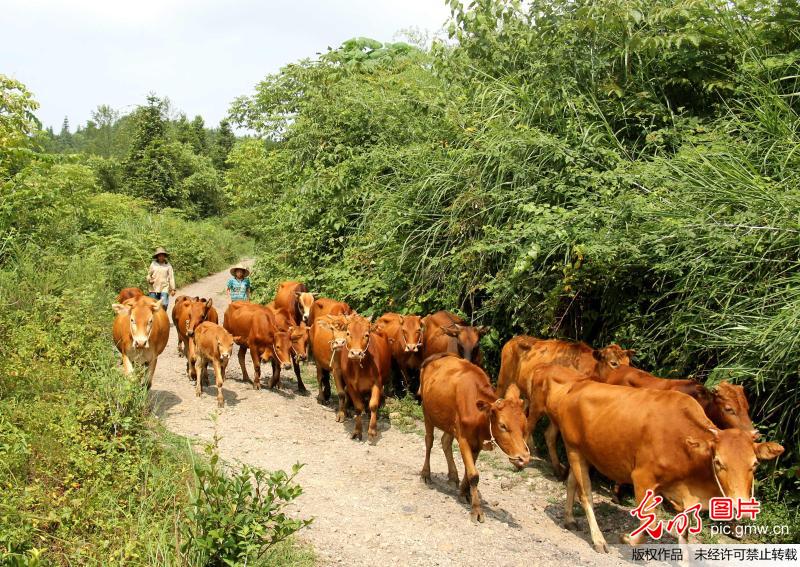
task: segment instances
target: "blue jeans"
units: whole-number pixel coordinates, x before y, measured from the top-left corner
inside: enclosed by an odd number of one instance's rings
[[[165,291],[166,292],[149,292],[149,296],[154,299],[160,299],[165,310],[169,304],[169,293]]]

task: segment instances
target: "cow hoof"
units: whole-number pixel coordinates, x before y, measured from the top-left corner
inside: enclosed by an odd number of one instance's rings
[[[375,445],[377,442],[377,433],[368,433],[368,440],[370,444]]]
[[[602,542],[596,543],[593,546],[596,552],[599,553],[609,553],[609,549],[605,541]]]
[[[458,486],[459,484],[459,479],[456,477],[448,477],[448,484],[452,485],[453,486]]]
[[[336,422],[341,423],[343,423],[345,420],[345,415],[342,413],[337,413],[336,420]]]
[[[358,433],[354,433],[351,435],[351,439],[358,439],[360,442],[363,438],[362,434],[357,432]]]
[[[473,522],[484,523],[485,518],[483,513],[481,510],[480,512],[472,511],[471,514],[471,518]]]
[[[304,388],[298,388],[298,393],[302,395],[308,395],[309,393],[307,389],[308,388],[302,387]]]
[[[422,479],[425,484],[431,484],[431,477],[430,472],[426,472],[424,471],[420,473],[420,475]]]
[[[567,479],[568,473],[568,469],[562,465],[559,465],[555,470],[554,472],[556,477],[562,481]]]
[[[569,520],[571,521],[566,521],[564,524],[564,528],[571,531],[577,531],[578,529],[577,523],[573,520]]]

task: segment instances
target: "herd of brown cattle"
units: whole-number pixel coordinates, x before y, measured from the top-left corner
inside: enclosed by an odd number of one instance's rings
[[[544,414],[550,421],[544,437],[554,473],[567,479],[565,526],[574,529],[573,505],[576,493],[587,517],[595,550],[608,551],[594,515],[589,471],[591,466],[616,483],[633,485],[637,505],[650,494],[662,496],[679,512],[700,503],[705,510],[711,497],[751,498],[757,461],[778,458],[784,448],[775,442],[759,442],[743,387],[722,382],[711,391],[694,380],[662,379],[629,365],[633,352],[613,344],[600,349],[568,341],[517,336],[504,345],[496,390],[481,365],[480,338],[487,329],[471,325],[445,310],[423,317],[388,312],[373,322],[339,300],[315,298],[301,282],[282,282],[273,302],[266,306],[242,301],[230,303],[221,326],[211,299],[181,296],[175,300],[172,317],[179,336],[179,353],[187,358],[187,375],[195,381],[198,397],[207,381],[207,364],[214,366],[218,406],[223,407],[223,381],[234,343],[239,345],[238,356],[243,378],[261,389],[261,363],[272,362],[270,389],[280,385],[280,371],[294,369],[299,392],[306,393],[299,367],[311,352],[315,360],[320,404],[330,400],[332,373],[338,395],[337,421],[344,422],[349,407],[354,410],[353,438],[362,439],[362,414],[369,408],[368,438],[377,439],[377,412],[394,367],[401,378],[392,387],[414,393],[421,399],[425,423],[425,462],[420,476],[430,483],[430,456],[436,427],[441,430],[449,481],[460,486],[460,493],[472,503],[471,518],[483,522],[475,463],[481,450],[497,448],[520,470],[530,462],[534,428]],[[127,287],[119,294],[112,334],[127,374],[133,362],[146,364],[148,387],[152,382],[157,356],[166,348],[170,325],[161,303]],[[456,440],[466,470],[460,482],[451,445]],[[559,432],[566,448],[568,469],[559,462],[556,445]],[[244,364],[249,349],[255,374],[251,380]],[[636,545],[643,535],[634,541],[625,534],[622,539]],[[684,544],[685,532],[676,534]]]

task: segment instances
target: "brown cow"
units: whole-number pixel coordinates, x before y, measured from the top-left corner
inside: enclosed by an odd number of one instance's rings
[[[117,303],[124,303],[127,299],[137,298],[145,295],[141,289],[137,287],[129,287],[127,288],[123,288],[119,293],[117,297]]]
[[[213,365],[217,390],[216,395],[219,408],[224,406],[223,387],[227,365],[234,345],[234,338],[227,330],[215,323],[206,320],[195,328],[193,341],[195,346],[196,395],[199,397],[202,393],[202,386],[208,384],[207,367],[209,362]]]
[[[115,345],[121,354],[123,371],[127,375],[133,371],[132,363],[144,364],[148,367],[147,388],[151,387],[158,357],[166,346],[169,336],[169,321],[161,302],[146,296],[142,296],[129,299],[122,303],[116,303],[111,306],[116,314],[112,329],[112,334]]]
[[[451,352],[463,358],[480,366],[482,361],[479,345],[480,337],[488,332],[488,328],[483,326],[477,327],[467,325],[463,319],[447,311],[439,311],[424,318],[422,322],[425,328],[423,339],[423,358],[425,359],[434,354],[445,352]]]
[[[328,298],[319,298],[314,301],[311,308],[308,321],[308,326],[313,326],[315,320],[326,315],[348,315],[354,312],[352,308],[346,303]]]
[[[348,315],[327,315],[316,319],[311,328],[311,335],[312,347],[316,355],[316,361],[317,377],[319,388],[317,399],[318,403],[323,404],[329,400],[331,392],[330,385],[330,374],[333,373],[338,394],[345,392],[344,384],[341,375],[339,351],[346,346]],[[339,395],[340,406],[337,412],[336,422],[343,422],[346,416],[345,411],[346,399]]]
[[[172,315],[172,319],[178,335],[178,352],[180,356],[185,356],[187,360],[187,374],[191,380],[196,380],[196,374],[194,370],[194,344],[192,339],[196,328],[201,322],[208,321],[218,324],[219,320],[218,313],[214,307],[212,299],[197,297],[192,298],[182,295],[175,299]]]
[[[635,353],[631,350],[625,350],[615,344],[611,344],[601,349],[593,349],[584,343],[553,339],[539,339],[528,336],[516,336],[506,342],[501,352],[501,365],[498,377],[497,389],[500,396],[511,383],[517,383],[524,395],[526,391],[521,381],[530,380],[529,371],[532,366],[551,363],[574,369],[586,376],[597,374],[623,366],[629,366],[630,358]]]
[[[310,324],[309,320],[311,308],[314,302],[314,298],[313,294],[309,293],[307,288],[303,283],[293,281],[279,283],[274,302],[278,309],[285,309],[291,318],[293,324],[296,325],[302,323]]]
[[[393,361],[402,376],[403,385],[395,384],[395,392],[401,395],[403,391],[417,393],[419,385],[411,383],[413,378],[418,383],[418,371],[422,363],[422,351],[424,328],[421,317],[416,315],[403,315],[396,313],[386,313],[379,318],[375,325],[375,332],[383,336],[388,342]]]
[[[239,345],[238,357],[244,381],[250,381],[246,368],[245,359],[246,352],[250,348],[254,369],[254,378],[252,382],[255,390],[261,388],[261,372],[260,365],[269,361],[272,357],[276,357],[284,369],[288,370],[292,367],[291,360],[291,342],[288,332],[279,330],[274,316],[270,310],[261,305],[241,301],[237,301],[230,304],[225,314],[223,327],[236,338],[235,342]],[[268,386],[274,388],[276,383],[274,375]]]
[[[475,465],[482,448],[496,444],[516,468],[521,469],[530,462],[530,453],[524,440],[525,414],[518,390],[514,387],[509,388],[507,397],[499,400],[491,386],[489,378],[481,368],[451,353],[440,353],[425,360],[422,365],[421,378],[422,403],[426,430],[425,437],[426,451],[421,476],[426,483],[431,481],[430,464],[430,455],[434,439],[434,427],[443,431],[441,443],[448,465],[448,481],[458,485],[458,472],[453,458],[452,443],[456,439],[464,463],[465,473],[460,485],[460,494],[471,501],[471,518],[480,522],[484,520],[478,489],[479,475]]]
[[[366,318],[359,315],[352,315],[347,318],[347,327],[345,341],[345,348],[341,349],[338,355],[344,389],[338,392],[340,413],[343,411],[347,395],[354,406],[354,418],[355,424],[352,438],[362,439],[362,414],[365,408],[365,398],[369,398],[368,405],[371,414],[368,429],[369,440],[374,442],[377,436],[377,413],[383,392],[383,382],[389,375],[391,368],[391,356],[386,339],[373,331],[370,318]]]
[[[713,392],[694,380],[684,379],[667,379],[657,377],[645,371],[630,367],[622,367],[602,373],[594,379],[608,384],[650,389],[678,391],[693,397],[701,406],[709,419],[720,429],[739,428],[757,439],[759,435],[753,424],[749,415],[749,406],[742,386],[733,385],[725,381],[721,382]]]
[[[738,429],[718,430],[695,400],[679,392],[624,387],[583,380],[576,383],[569,382],[550,389],[546,403],[548,415],[557,423],[565,443],[570,466],[566,502],[565,527],[575,528],[573,512],[574,499],[577,491],[589,523],[593,546],[600,552],[609,550],[594,515],[589,470],[590,465],[617,483],[633,484],[637,505],[643,502],[648,489],[668,500],[678,513],[698,503],[707,510],[709,498],[723,496],[748,500],[752,496],[754,471],[758,460],[769,460],[778,457],[785,449],[774,442],[757,443],[746,433]],[[623,540],[633,544],[639,544],[645,536],[642,532],[636,539],[624,535]],[[685,533],[680,533],[679,538],[682,544],[686,542]]]
[[[307,390],[302,380],[299,363],[307,359],[307,353],[306,351],[308,339],[307,329],[304,322],[294,323],[286,310],[278,307],[272,302],[266,306],[266,309],[270,309],[275,319],[277,327],[280,331],[287,332],[290,338],[291,348],[290,356],[295,373],[298,386],[298,391],[303,395]],[[280,384],[280,373],[281,369],[277,358],[273,356],[272,360],[273,382],[278,385]]]

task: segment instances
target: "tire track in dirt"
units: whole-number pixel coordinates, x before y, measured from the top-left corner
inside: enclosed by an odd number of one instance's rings
[[[313,393],[308,396],[298,396],[294,376],[282,375],[282,389],[254,391],[249,383],[242,382],[237,357],[230,362],[224,389],[226,407],[217,411],[214,386],[206,388],[199,399],[185,373],[185,360],[177,355],[177,333],[172,328],[169,344],[160,357],[151,393],[157,414],[171,431],[199,441],[211,441],[216,430],[211,416],[216,414],[221,456],[271,470],[281,468],[288,471],[295,462],[306,464],[297,479],[305,491],[292,508],[295,516],[316,518],[298,537],[313,546],[321,564],[376,565],[503,566],[532,565],[618,565],[626,563],[615,548],[609,556],[596,554],[589,543],[585,519],[578,517],[582,532],[574,533],[561,528],[565,486],[547,473],[549,465],[535,456],[531,466],[518,473],[494,452],[482,453],[478,465],[486,522],[477,525],[470,521],[468,504],[457,498],[457,490],[446,483],[446,463],[437,438],[431,460],[433,486],[427,487],[418,476],[424,457],[424,440],[419,434],[402,432],[382,418],[379,423],[380,435],[376,445],[351,440],[352,418],[344,424],[336,423],[333,407],[320,406],[315,399],[316,380],[312,364],[304,367],[304,380]],[[223,271],[182,288],[178,294],[211,297],[221,316],[228,304],[224,291],[229,272]],[[596,510],[608,541],[614,543],[626,513],[608,504],[605,496],[595,494]],[[459,472],[464,466],[457,457]]]

